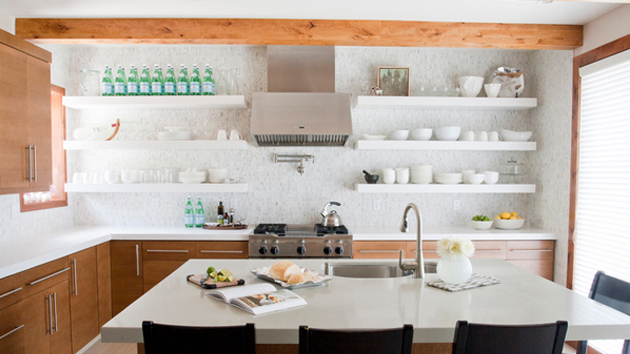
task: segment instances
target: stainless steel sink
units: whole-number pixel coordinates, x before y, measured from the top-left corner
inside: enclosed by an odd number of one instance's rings
[[[334,276],[354,278],[394,278],[408,276],[414,273],[411,271],[404,271],[399,268],[398,265],[386,264],[342,264],[326,263],[324,266],[324,273]],[[425,273],[436,273],[437,262],[425,262]]]

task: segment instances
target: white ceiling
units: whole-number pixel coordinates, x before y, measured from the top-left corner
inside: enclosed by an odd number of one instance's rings
[[[511,23],[568,24],[584,24],[610,11],[620,5],[612,3],[554,1],[547,4],[534,0],[265,0],[74,0],[0,0],[0,10],[17,18],[276,18],[299,19],[373,19],[423,21]]]

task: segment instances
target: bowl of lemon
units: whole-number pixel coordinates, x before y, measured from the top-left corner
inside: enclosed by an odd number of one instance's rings
[[[525,220],[519,216],[517,212],[502,212],[495,217],[493,221],[493,226],[498,229],[513,230],[520,229],[524,224]]]

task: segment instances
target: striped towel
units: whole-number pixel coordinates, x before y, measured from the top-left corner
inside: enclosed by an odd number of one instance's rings
[[[464,283],[458,284],[452,284],[446,283],[441,280],[434,281],[426,283],[427,285],[453,292],[472,289],[479,287],[484,286],[492,285],[501,283],[501,280],[493,277],[473,273],[468,281]]]

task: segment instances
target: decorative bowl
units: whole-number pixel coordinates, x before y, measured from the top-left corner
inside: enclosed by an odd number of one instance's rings
[[[409,135],[409,130],[394,130],[387,136],[387,140],[396,140],[398,141],[407,140],[407,139]]]
[[[524,226],[525,220],[523,219],[511,220],[499,219],[494,219],[493,222],[493,226],[498,229],[513,230],[519,229]]]
[[[484,78],[479,76],[464,76],[458,78],[458,83],[463,97],[476,97],[480,92],[484,82]]]
[[[410,131],[409,138],[411,140],[422,141],[426,141],[430,140],[431,137],[433,132],[433,129],[429,128],[424,128],[420,129],[414,129]]]
[[[474,226],[472,227],[478,230],[487,230],[491,228],[493,224],[493,221],[471,221],[471,225]]]
[[[532,134],[532,131],[515,131],[504,129],[500,129],[500,131],[499,132],[504,141],[510,141],[523,142],[527,141],[531,138]]]
[[[444,141],[455,141],[459,138],[461,131],[461,127],[452,126],[448,126],[446,127],[440,127],[435,129],[435,135],[437,140]]]

